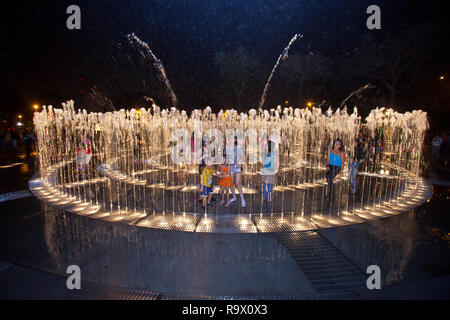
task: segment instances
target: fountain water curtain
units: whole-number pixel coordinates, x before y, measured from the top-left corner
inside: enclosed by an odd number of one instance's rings
[[[209,107],[203,110],[195,110],[190,114],[176,108],[162,109],[154,104],[149,108],[135,109],[101,113],[89,113],[84,110],[75,110],[73,101],[69,101],[60,108],[45,107],[34,116],[39,152],[40,176],[30,180],[30,188],[36,196],[63,210],[91,217],[146,227],[203,232],[261,232],[306,230],[367,221],[402,212],[425,201],[430,193],[430,187],[420,176],[422,145],[428,125],[426,113],[421,111],[398,113],[391,109],[379,108],[372,110],[364,122],[355,109],[350,115],[346,109],[329,110],[323,114],[321,109],[276,108],[258,112],[254,108],[243,114],[231,109],[213,113]],[[226,129],[239,129],[261,133],[260,129],[277,130],[280,134],[275,147],[279,156],[279,173],[272,202],[262,201],[261,154],[257,153],[256,161],[249,161],[255,151],[251,148],[247,136],[242,180],[243,192],[248,206],[242,207],[238,201],[228,207],[218,205],[218,179],[213,181],[216,201],[204,209],[199,201],[199,181],[198,164],[173,162],[171,155],[173,145],[172,136],[177,129],[186,129],[190,136],[195,130],[217,129],[225,135]],[[333,140],[339,138],[343,141],[348,160],[352,158],[354,151],[352,145],[360,130],[365,133],[369,144],[366,158],[360,166],[358,176],[358,189],[356,194],[349,193],[348,166],[344,165],[343,173],[335,179],[335,188],[331,198],[327,196],[326,168],[327,150]],[[84,166],[77,163],[77,149],[83,144],[91,151],[92,159]],[[383,151],[376,151],[375,141],[383,141]],[[200,141],[192,138],[192,145],[200,145]]]

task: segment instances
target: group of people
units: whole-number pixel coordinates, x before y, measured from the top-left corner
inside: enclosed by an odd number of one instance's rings
[[[202,153],[201,162],[199,166],[201,189],[200,199],[203,208],[211,204],[213,189],[212,183],[214,175],[219,177],[220,192],[221,200],[219,204],[227,207],[232,203],[237,200],[235,189],[237,188],[239,192],[241,200],[241,204],[244,208],[246,204],[242,189],[241,179],[242,173],[242,164],[238,163],[238,147],[237,138],[235,137],[233,152],[233,160],[231,164],[227,162],[227,158],[225,152],[223,155],[223,162],[220,167],[219,173],[215,171],[211,163],[205,162],[206,154],[206,149],[212,141],[206,140],[202,148]],[[262,196],[264,201],[272,201],[273,195],[273,188],[277,181],[279,163],[278,158],[274,149],[275,144],[269,140],[266,144],[267,152],[262,152],[262,163],[261,167],[262,185]],[[334,179],[343,171],[343,167],[346,162],[346,155],[344,145],[341,139],[337,138],[333,142],[327,154],[327,160],[326,177],[328,185],[328,196],[330,197],[333,192],[334,186]],[[366,138],[361,131],[352,144],[353,149],[352,158],[348,164],[350,185],[349,192],[354,195],[357,190],[357,182],[356,178],[359,167],[366,157],[368,146]],[[379,142],[375,147],[379,147]],[[232,196],[230,200],[230,192]]]
[[[440,132],[436,134],[432,140],[432,156],[435,160],[439,161],[443,160],[448,159],[449,155],[449,136],[448,132]]]
[[[219,205],[224,205],[227,207],[237,200],[235,189],[237,188],[239,192],[242,207],[245,207],[246,205],[241,182],[243,169],[242,164],[238,160],[239,149],[237,138],[235,136],[233,146],[231,163],[227,163],[227,157],[225,152],[223,153],[222,162],[220,166],[220,171],[216,173],[211,162],[206,161],[207,154],[206,150],[211,142],[210,140],[206,140],[202,148],[201,164],[199,164],[200,184],[201,191],[200,198],[202,202],[202,208],[205,209],[207,205],[211,204],[213,189],[212,183],[214,175],[220,178],[219,182],[221,199]],[[261,171],[263,186],[263,200],[270,202],[272,201],[273,188],[278,174],[278,158],[274,149],[275,144],[269,140],[265,144],[267,151],[262,154],[262,164]],[[230,193],[233,195],[230,200]],[[227,200],[225,203],[225,195]]]
[[[213,192],[213,177],[220,178],[219,185],[220,187],[219,192],[221,199],[218,205],[225,205],[225,207],[229,207],[231,203],[237,201],[236,192],[236,188],[238,190],[242,207],[246,206],[242,185],[242,176],[243,170],[242,163],[238,162],[239,147],[237,137],[234,137],[234,142],[231,153],[228,158],[224,147],[222,162],[219,166],[219,171],[215,170],[211,161],[208,161],[207,157],[214,157],[215,155],[208,152],[209,145],[214,142],[213,137],[211,140],[207,139],[203,142],[199,166],[200,184],[200,200],[204,209],[211,204]],[[262,197],[264,201],[272,202],[273,197],[273,189],[277,181],[279,164],[278,153],[275,149],[279,146],[270,140],[266,140],[263,146],[266,152],[262,152],[261,163],[262,191]],[[328,196],[332,194],[334,187],[334,179],[343,171],[343,167],[346,162],[346,155],[344,145],[341,139],[337,138],[333,142],[328,151],[327,158],[326,178],[328,185]],[[367,153],[368,145],[364,135],[361,131],[353,143],[354,152],[351,159],[348,164],[350,187],[349,193],[355,194],[357,190],[357,185],[356,178],[359,166],[365,158]],[[89,178],[89,165],[92,155],[92,144],[90,138],[86,136],[80,136],[79,142],[76,151],[76,157],[77,171],[81,177]],[[232,161],[228,161],[231,156]]]
[[[9,127],[5,129],[0,133],[1,151],[17,151],[17,150],[22,141],[25,148],[26,159],[30,159],[33,148],[33,145],[35,141],[35,138],[33,134],[32,129],[26,128],[19,132],[15,127]]]
[[[343,166],[346,162],[346,158],[344,144],[340,138],[334,140],[332,145],[328,152],[326,175],[328,186],[328,196],[332,194],[334,187],[333,181],[339,173],[341,173]],[[360,164],[366,157],[368,145],[363,132],[360,132],[358,137],[355,138],[353,145],[354,150],[352,159],[348,164],[350,183],[350,193],[355,194],[357,190],[357,184],[356,177]],[[377,143],[376,147],[378,147]]]

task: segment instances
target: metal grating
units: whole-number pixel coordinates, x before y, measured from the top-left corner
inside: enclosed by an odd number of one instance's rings
[[[288,249],[292,256],[310,281],[313,287],[320,293],[333,293],[356,292],[357,290],[366,289],[366,277],[353,263],[334,246],[315,231],[304,231],[306,232],[286,233],[277,234],[279,239]]]
[[[88,216],[92,218],[100,219],[112,222],[119,222],[129,224],[133,224],[141,219],[146,215],[142,213],[137,213],[131,212],[127,214],[121,214],[115,213],[111,214],[110,212],[98,211]]]
[[[315,214],[311,217],[313,223],[319,228],[328,228],[356,223],[368,222],[367,220],[355,214],[347,213],[349,214],[342,214],[339,216],[335,216]]]
[[[167,214],[163,215],[159,214],[150,214],[145,218],[136,223],[137,226],[162,229],[169,230],[186,231],[191,232],[195,231],[196,227],[199,217],[195,215],[171,214]]]
[[[80,299],[85,300],[89,299],[112,300],[157,300],[161,299],[161,294],[157,292],[148,290],[134,289],[111,286],[100,285],[83,282],[81,290],[73,290],[66,293],[62,295],[61,299],[68,299],[73,300]]]
[[[257,229],[252,220],[248,215],[216,215],[212,216],[203,216],[196,228],[196,232],[205,232],[228,233],[256,233]]]
[[[266,217],[262,216],[256,217],[254,215],[253,219],[256,225],[259,232],[287,232],[309,230],[314,230],[316,229],[315,225],[311,222],[309,218],[298,217],[294,216],[294,217],[290,216],[276,216]]]

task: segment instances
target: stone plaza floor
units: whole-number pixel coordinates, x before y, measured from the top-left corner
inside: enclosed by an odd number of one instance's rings
[[[259,234],[233,234],[195,233],[143,228],[89,218],[55,210],[32,196],[27,190],[27,181],[33,173],[34,162],[20,159],[8,163],[24,163],[1,168],[2,192],[0,199],[0,299],[406,299],[450,299],[450,247],[449,186],[434,184],[432,197],[422,206],[401,214],[376,221],[345,226],[306,231]],[[66,286],[67,275],[66,270],[69,265],[78,265],[81,270],[81,290],[69,290]],[[365,272],[369,265],[379,265],[381,272],[381,290],[369,290],[365,284],[369,275]]]

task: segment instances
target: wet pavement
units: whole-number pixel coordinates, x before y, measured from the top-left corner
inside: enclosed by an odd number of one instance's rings
[[[434,185],[432,197],[423,205],[405,213],[372,223],[346,226],[339,228],[324,229],[320,230],[320,234],[358,265],[362,269],[371,264],[379,265],[383,273],[382,286],[406,284],[448,277],[450,273],[450,212],[449,207],[450,191],[448,187]],[[450,299],[450,285],[446,289],[446,294]]]
[[[37,159],[33,156],[28,159],[20,146],[16,152],[9,151],[11,152],[0,151],[0,194],[28,189],[28,182],[37,170]]]
[[[449,210],[450,188],[434,184],[432,197],[425,204],[408,212],[377,221],[315,231],[261,234],[210,234],[148,229],[100,220],[57,211],[32,196],[0,202],[0,299],[183,299],[187,298],[214,299],[236,298],[283,299],[450,299],[450,214]],[[2,193],[26,189],[29,177],[33,174],[33,164],[28,164],[29,172],[20,165],[0,169]],[[66,267],[73,264],[81,267],[82,290],[68,290],[66,286]],[[366,286],[366,267],[374,264],[380,266],[382,290],[369,290]],[[14,163],[21,158],[8,162]]]

